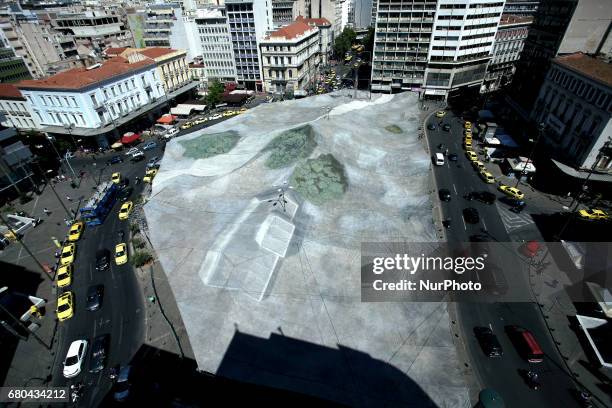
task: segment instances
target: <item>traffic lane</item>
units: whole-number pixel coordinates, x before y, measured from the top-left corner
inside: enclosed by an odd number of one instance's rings
[[[530,303],[507,303],[485,304],[462,302],[458,306],[462,324],[465,328],[465,336],[472,363],[483,387],[496,389],[510,406],[548,406],[553,407],[578,406],[571,393],[575,387],[570,377],[565,371],[549,335],[542,329],[544,323],[536,306]],[[545,354],[544,363],[530,364],[520,356],[505,332],[505,325],[517,324],[532,331]],[[473,333],[473,327],[491,325],[504,351],[502,358],[489,358],[483,352]],[[523,376],[522,370],[533,370],[540,376],[541,388],[537,390],[530,389]]]

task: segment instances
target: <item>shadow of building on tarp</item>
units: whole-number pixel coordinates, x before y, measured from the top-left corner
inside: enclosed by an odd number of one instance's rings
[[[14,319],[6,315],[7,311],[18,318],[25,313],[31,304],[27,302],[27,295],[35,295],[40,284],[43,280],[39,273],[31,271],[21,266],[1,261],[0,262],[0,288],[7,287],[6,291],[0,294],[0,302],[2,302],[2,308],[0,308],[0,321],[4,322],[0,327],[0,348],[2,351],[0,354],[0,384],[4,384],[8,371],[15,356],[15,352],[19,341],[19,335],[27,337],[28,333],[14,321]]]
[[[306,342],[280,334],[272,333],[269,338],[261,338],[236,331],[217,371],[218,376],[290,390],[351,406],[364,407],[435,407],[435,404],[416,382],[392,365],[380,360],[375,359],[366,353],[339,345],[337,349]]]

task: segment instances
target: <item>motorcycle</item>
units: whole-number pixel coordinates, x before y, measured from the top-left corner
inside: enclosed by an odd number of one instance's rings
[[[81,396],[82,392],[83,384],[79,383],[80,384],[74,385],[74,384],[70,386],[71,393],[70,394],[71,400],[74,404],[78,401]]]
[[[540,386],[539,378],[538,374],[532,371],[527,371],[526,375],[527,379],[527,383],[529,387],[535,390],[538,390]]]

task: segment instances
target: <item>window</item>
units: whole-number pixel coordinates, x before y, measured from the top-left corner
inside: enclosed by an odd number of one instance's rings
[[[77,104],[75,97],[71,97],[70,96],[73,107],[78,107]]]
[[[90,94],[90,97],[92,102],[94,106],[97,106],[98,104],[98,102],[97,102],[95,94]]]

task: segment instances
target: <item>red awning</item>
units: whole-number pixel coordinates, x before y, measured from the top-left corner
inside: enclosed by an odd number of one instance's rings
[[[126,132],[121,139],[121,143],[126,144],[132,143],[138,139],[139,139],[140,135],[140,134],[132,132]]]
[[[157,123],[164,124],[171,124],[175,121],[177,117],[173,115],[169,114],[165,114],[157,120]]]

